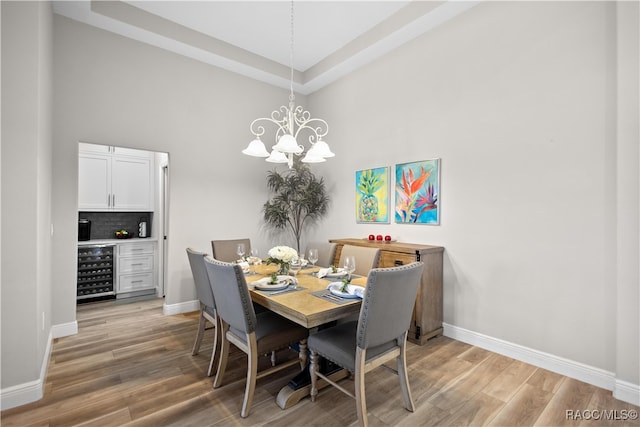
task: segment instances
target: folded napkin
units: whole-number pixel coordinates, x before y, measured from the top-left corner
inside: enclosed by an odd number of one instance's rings
[[[344,292],[358,297],[363,298],[364,296],[365,288],[361,286],[350,284],[348,284]],[[335,282],[328,285],[326,289],[333,290],[339,292],[343,283]]]
[[[332,273],[333,269],[331,267],[327,268],[322,268],[317,272],[317,276],[318,278],[322,278],[328,275],[330,275],[334,277],[339,277],[344,276],[348,273],[343,270],[344,269],[338,268],[336,273]]]
[[[248,262],[240,260],[239,259],[236,263],[242,267],[243,273],[248,273],[250,270],[250,266]]]
[[[254,284],[267,285],[273,284],[271,282],[271,277],[265,277],[258,280],[251,282],[251,284],[256,285]],[[297,281],[294,277],[290,276],[278,276],[279,282],[281,281],[285,281],[288,283],[296,283],[297,285]]]

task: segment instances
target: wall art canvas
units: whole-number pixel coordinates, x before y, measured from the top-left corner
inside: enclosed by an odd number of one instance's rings
[[[395,186],[395,223],[402,223],[440,225],[440,159],[427,160],[396,165]]]
[[[379,167],[381,168],[368,169],[356,171],[356,218],[358,223],[390,223],[390,218],[389,198],[390,190],[390,182],[389,178],[390,174],[390,167]]]

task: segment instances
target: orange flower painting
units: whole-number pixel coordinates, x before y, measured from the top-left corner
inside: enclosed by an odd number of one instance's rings
[[[439,209],[440,175],[440,159],[433,159],[424,161],[401,164],[396,165],[395,194],[395,223],[412,223],[438,225],[440,221]]]

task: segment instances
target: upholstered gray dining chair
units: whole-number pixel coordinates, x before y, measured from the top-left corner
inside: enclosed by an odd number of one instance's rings
[[[206,327],[207,320],[211,323],[215,329],[212,352],[207,375],[211,377],[216,357],[220,331],[217,319],[215,302],[207,271],[204,263],[205,253],[198,252],[191,248],[187,248],[186,250],[196,288],[196,294],[200,302],[200,312],[198,328],[195,341],[191,355],[197,355],[199,351]]]
[[[249,415],[255,388],[256,380],[298,363],[304,368],[306,364],[306,341],[308,334],[307,329],[270,311],[266,311],[256,315],[242,269],[238,264],[225,263],[206,256],[205,263],[217,305],[217,314],[220,322],[222,335],[219,362],[213,388],[221,386],[227,364],[230,342],[247,355],[247,374],[245,392],[240,416],[244,418]],[[300,360],[293,359],[258,372],[258,355],[286,348],[295,343],[300,343]]]
[[[343,245],[342,248],[338,267],[344,266],[344,261],[346,256],[351,255],[355,257],[356,261],[356,268],[354,272],[356,275],[367,276],[370,270],[378,267],[380,258],[380,249],[367,247],[348,245]]]
[[[305,253],[305,257],[309,256],[308,255],[308,249],[314,248],[318,250],[318,259],[316,263],[317,266],[326,267],[334,264],[334,260],[336,252],[337,244],[329,242],[310,242],[307,246],[307,250]]]
[[[341,324],[325,329],[311,335],[308,340],[308,346],[311,353],[311,366],[310,371],[312,383],[311,398],[313,402],[318,394],[317,385],[319,377],[355,399],[359,423],[364,426],[368,425],[365,392],[365,373],[395,358],[404,405],[409,411],[413,412],[414,406],[407,375],[406,356],[406,339],[420,280],[424,266],[423,262],[415,262],[404,266],[380,269],[372,269],[369,273],[358,321]],[[324,357],[333,362],[354,373],[355,395],[318,372],[318,356]]]
[[[211,240],[212,248],[212,257],[217,260],[225,262],[234,262],[239,259],[237,252],[237,248],[238,244],[243,243],[245,246],[245,256],[249,256],[251,252],[251,243],[249,238],[241,238],[243,239],[220,240]]]

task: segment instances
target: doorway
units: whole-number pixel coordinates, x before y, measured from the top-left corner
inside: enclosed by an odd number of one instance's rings
[[[113,252],[108,260],[83,264],[84,270],[77,273],[78,288],[77,302],[96,302],[109,299],[124,303],[149,298],[163,298],[166,292],[168,256],[169,168],[169,153],[79,142],[78,209],[78,222],[88,222],[91,230],[89,240],[78,242],[78,254],[93,246],[108,245]],[[99,192],[106,192],[106,196]]]

